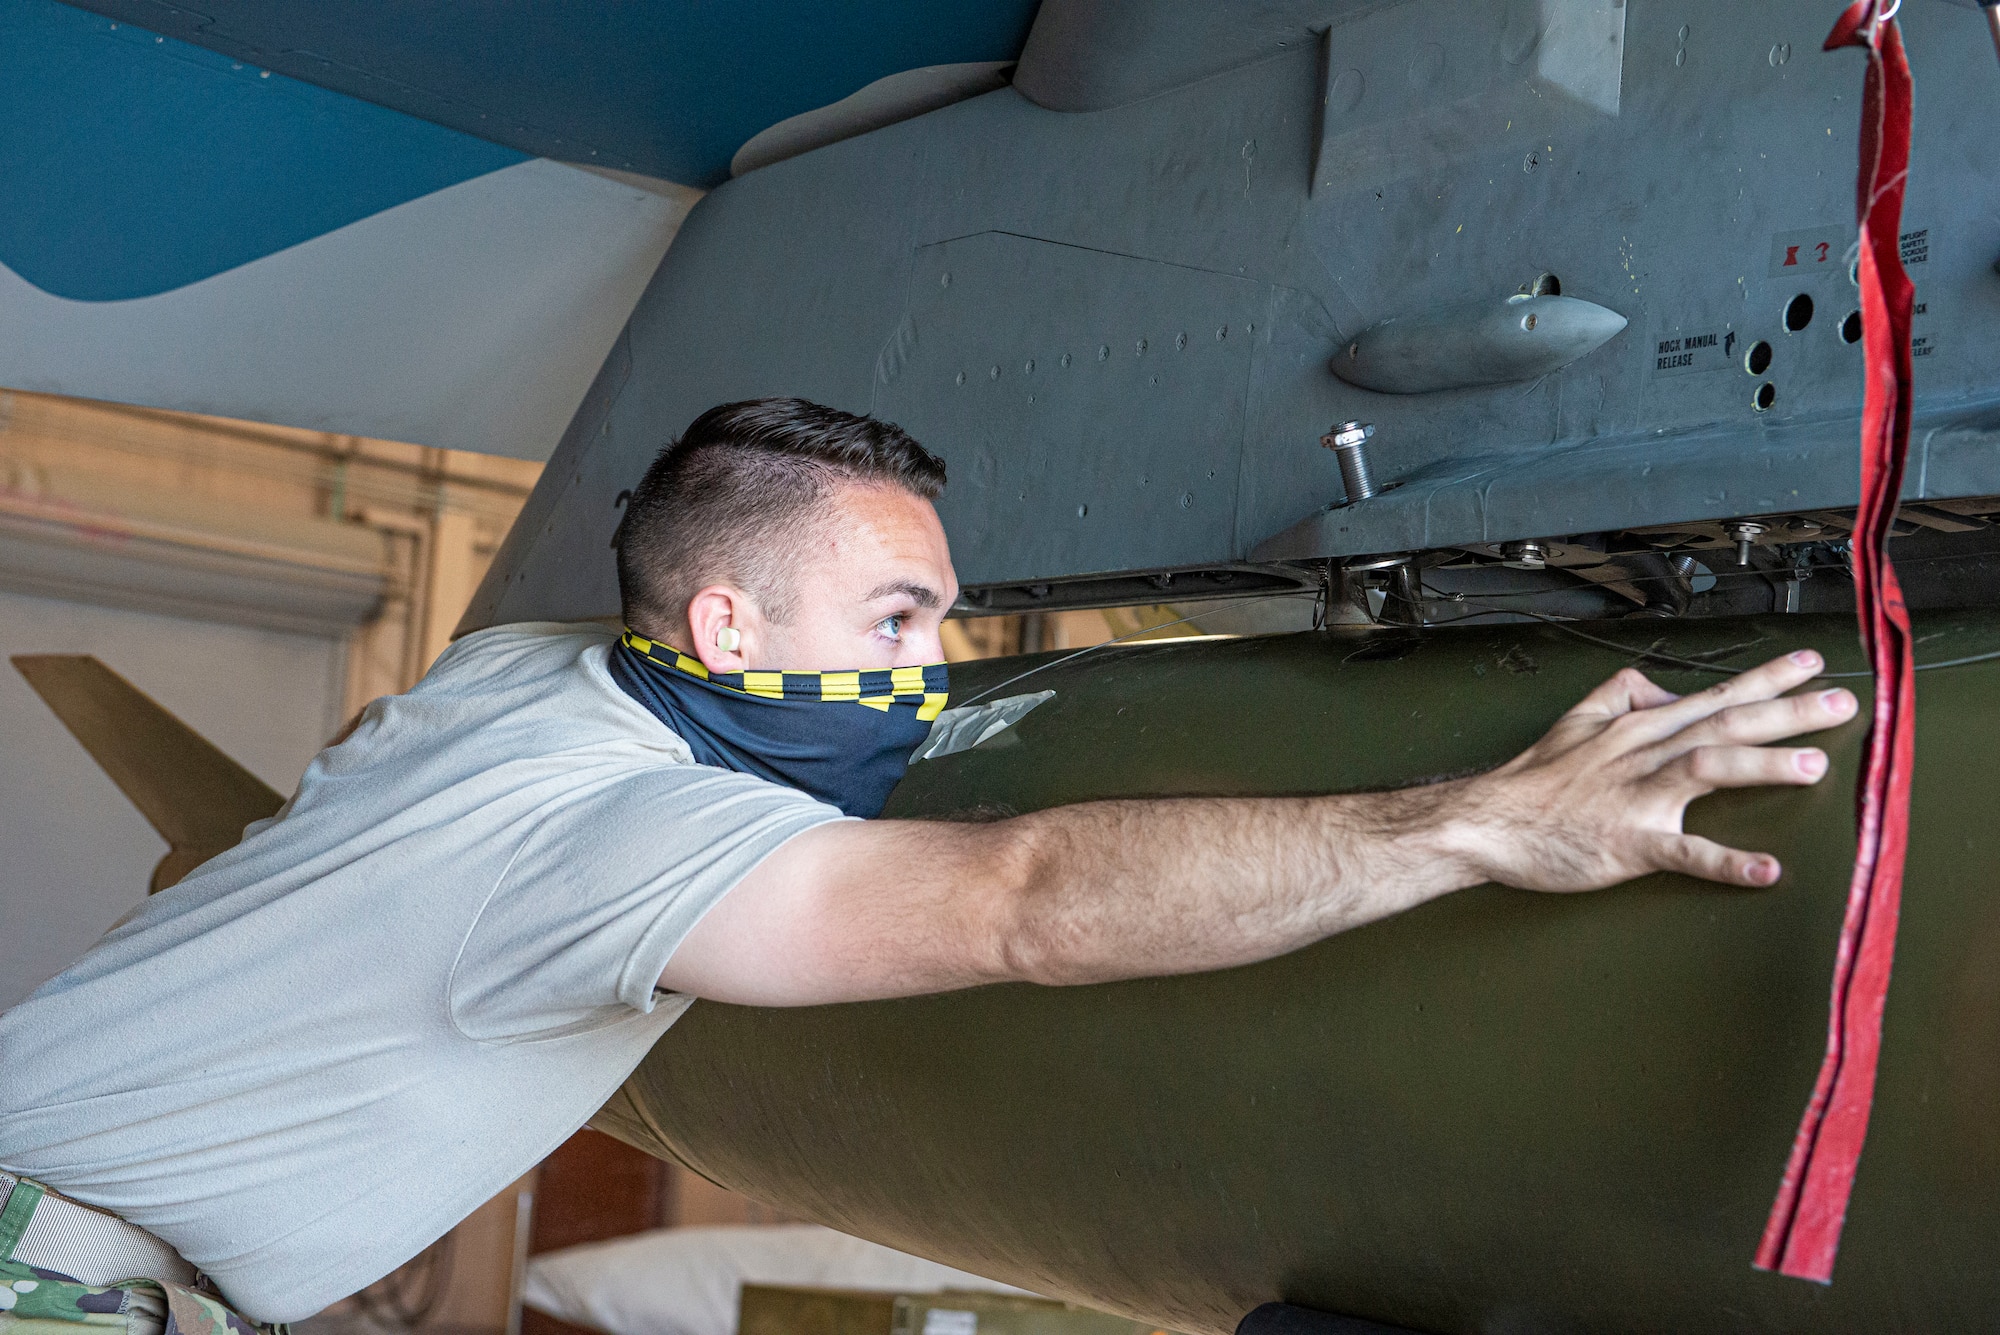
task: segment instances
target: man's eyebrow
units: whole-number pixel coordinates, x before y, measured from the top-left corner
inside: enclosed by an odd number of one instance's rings
[[[940,605],[942,600],[939,593],[927,586],[908,580],[895,580],[879,586],[866,595],[865,601],[872,602],[900,594],[908,597],[919,607],[931,609]]]

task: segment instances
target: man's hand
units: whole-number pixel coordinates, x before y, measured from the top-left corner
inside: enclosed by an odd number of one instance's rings
[[[1766,745],[1848,720],[1857,704],[1843,689],[1784,697],[1820,670],[1819,655],[1802,651],[1681,699],[1627,669],[1593,692],[1526,753],[1485,775],[1394,792],[1299,798],[1087,802],[984,825],[897,821],[841,822],[810,829],[769,855],[694,928],[663,971],[661,987],[723,1001],[763,1005],[815,1004],[919,994],[1006,980],[1067,984],[1218,969],[1275,956],[1467,886],[1492,881],[1535,890],[1590,890],[1656,871],[1677,871],[1744,886],[1770,885],[1780,874],[1775,858],[1730,850],[1681,831],[1687,804],[1722,787],[1814,784],[1827,770],[1822,751]]]
[[[1823,668],[1819,654],[1800,650],[1682,699],[1664,690],[1633,669],[1621,671],[1568,712],[1545,737],[1512,762],[1463,784],[1468,856],[1485,879],[1537,891],[1579,891],[1604,887],[1656,871],[1673,871],[1739,886],[1770,886],[1782,873],[1776,858],[1727,848],[1681,830],[1684,811],[1691,801],[1722,788],[1814,784],[1827,772],[1827,755],[1815,747],[1772,747],[1765,744],[1843,723],[1856,713],[1857,699],[1843,688],[1785,697]]]

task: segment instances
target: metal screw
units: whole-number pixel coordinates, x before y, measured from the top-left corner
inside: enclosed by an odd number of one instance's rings
[[[1373,425],[1353,420],[1337,425],[1321,438],[1321,444],[1335,453],[1341,472],[1346,495],[1346,504],[1352,505],[1377,494],[1365,452],[1365,443],[1375,432]]]
[[[1724,534],[1736,544],[1736,564],[1740,567],[1749,567],[1751,549],[1756,538],[1768,530],[1764,524],[1748,521],[1732,521],[1723,526]]]
[[[1504,544],[1501,548],[1502,564],[1509,568],[1521,570],[1544,570],[1548,563],[1548,548],[1539,540],[1524,540]]]

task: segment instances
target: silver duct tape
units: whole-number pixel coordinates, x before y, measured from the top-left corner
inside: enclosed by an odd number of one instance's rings
[[[981,704],[944,710],[936,720],[928,737],[912,757],[912,762],[939,758],[970,749],[1004,732],[1041,704],[1055,696],[1053,689],[1007,697]]]

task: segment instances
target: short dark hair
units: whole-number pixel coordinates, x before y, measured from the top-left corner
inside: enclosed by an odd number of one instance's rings
[[[646,633],[679,625],[695,592],[719,580],[735,584],[755,598],[763,614],[782,624],[794,611],[788,576],[791,557],[802,544],[779,538],[779,530],[807,521],[834,488],[843,483],[890,485],[933,501],[946,485],[946,465],[894,424],[793,398],[767,398],[721,405],[700,415],[679,438],[662,448],[629,498],[615,540],[623,614],[627,625]]]

